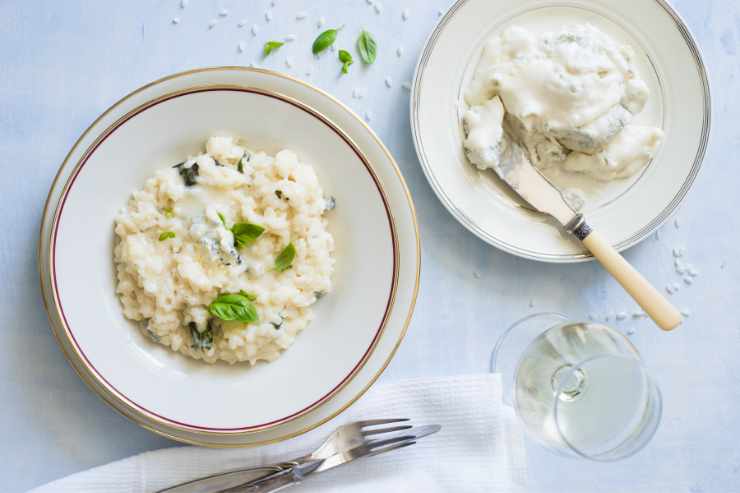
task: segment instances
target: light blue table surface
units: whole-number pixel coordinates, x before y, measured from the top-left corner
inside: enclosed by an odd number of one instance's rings
[[[362,0],[277,0],[271,23],[264,18],[270,0],[193,0],[181,11],[178,0],[97,1],[1,0],[0,5],[0,227],[0,278],[3,283],[0,311],[0,492],[18,492],[62,476],[143,451],[174,445],[120,417],[89,391],[67,364],[50,333],[40,298],[35,256],[41,208],[56,170],[73,142],[100,112],[136,87],[167,74],[200,66],[247,64],[257,61],[262,42],[294,33],[298,38],[264,64],[303,77],[313,65],[310,81],[335,94],[362,115],[369,110],[372,126],[396,156],[416,201],[423,240],[422,291],[407,339],[381,380],[486,371],[490,348],[504,328],[519,317],[535,311],[559,310],[577,317],[634,310],[634,305],[597,264],[554,266],[518,259],[487,246],[460,226],[436,199],[424,177],[412,147],[407,108],[409,94],[400,85],[410,79],[421,45],[449,0],[386,1],[380,15]],[[713,82],[714,124],[710,148],[700,176],[679,211],[680,229],[666,223],[658,240],[653,237],[626,253],[628,258],[661,287],[676,280],[671,249],[685,246],[688,260],[701,272],[693,286],[684,286],[673,299],[693,313],[681,330],[667,336],[645,322],[617,324],[623,330],[635,327],[633,338],[662,386],[665,404],[663,423],[652,443],[638,455],[621,463],[603,465],[558,458],[529,445],[530,491],[740,492],[740,326],[735,305],[740,299],[740,269],[736,257],[740,240],[739,196],[740,108],[738,101],[740,5],[732,0],[682,0],[676,2],[703,49]],[[338,79],[333,59],[315,62],[307,51],[323,15],[328,26],[346,25],[349,34],[364,26],[376,34],[381,48],[378,64]],[[351,98],[354,88],[366,89],[364,99]],[[299,10],[309,14],[303,22],[294,19]],[[248,32],[253,23],[260,26],[256,38]],[[400,16],[404,7],[412,13],[405,23]],[[230,10],[226,18],[217,18],[221,7]],[[390,90],[383,83],[387,75],[395,82]],[[211,18],[220,19],[212,31],[207,28]],[[245,29],[236,27],[242,17],[248,19]],[[238,53],[238,42],[246,42],[246,52]],[[293,68],[286,67],[286,55],[293,59]]]

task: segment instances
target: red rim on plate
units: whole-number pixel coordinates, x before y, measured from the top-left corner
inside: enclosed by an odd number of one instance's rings
[[[182,429],[216,433],[235,433],[265,430],[300,417],[321,405],[331,398],[349,382],[365,364],[382,334],[394,303],[398,280],[398,241],[393,217],[380,181],[366,158],[350,138],[325,117],[313,109],[291,98],[275,92],[270,92],[255,88],[219,85],[199,88],[193,88],[166,95],[146,103],[133,110],[107,128],[91,145],[84,153],[66,184],[53,219],[50,251],[51,255],[50,267],[54,300],[59,310],[63,323],[64,329],[77,353],[81,356],[94,377],[126,404],[145,414]],[[392,282],[382,320],[370,344],[361,358],[347,375],[342,378],[330,391],[309,405],[287,416],[261,424],[226,428],[212,427],[178,421],[159,414],[134,401],[121,392],[104,377],[91,362],[78,342],[66,317],[59,294],[59,288],[56,276],[56,244],[60,219],[63,213],[66,200],[80,172],[99,146],[111,135],[128,121],[147,110],[159,104],[180,97],[204,92],[227,91],[248,93],[273,98],[296,107],[322,122],[345,142],[360,160],[371,177],[381,198],[387,217],[392,240],[393,258]]]

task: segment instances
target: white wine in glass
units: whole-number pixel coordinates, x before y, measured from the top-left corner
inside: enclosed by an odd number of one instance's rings
[[[512,385],[509,398],[530,436],[553,451],[567,455],[601,461],[618,460],[634,454],[645,446],[657,430],[661,414],[661,398],[659,390],[645,369],[636,348],[620,333],[602,324],[573,322],[558,314],[539,314],[519,321],[507,331],[496,346],[492,360],[494,370],[504,373],[505,385]]]

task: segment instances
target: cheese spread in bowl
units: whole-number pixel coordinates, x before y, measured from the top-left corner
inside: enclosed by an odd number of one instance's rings
[[[465,98],[469,106],[463,118],[466,133],[465,146],[468,159],[480,169],[492,168],[514,140],[524,147],[531,162],[543,171],[579,173],[599,181],[627,178],[645,167],[654,156],[664,135],[660,128],[634,124],[633,120],[643,109],[650,95],[647,84],[642,80],[633,62],[634,50],[628,45],[619,43],[591,24],[581,24],[540,33],[514,25],[488,40]]]

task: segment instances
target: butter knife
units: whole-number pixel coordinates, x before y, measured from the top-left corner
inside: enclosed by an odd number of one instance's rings
[[[674,329],[682,323],[682,317],[679,311],[646,279],[633,267],[597,232],[590,227],[584,216],[573,209],[566,200],[561,192],[534,167],[518,143],[512,142],[492,169],[510,188],[535,209],[552,217],[567,231],[575,236],[584,246],[621,285],[662,330],[669,331]]]

